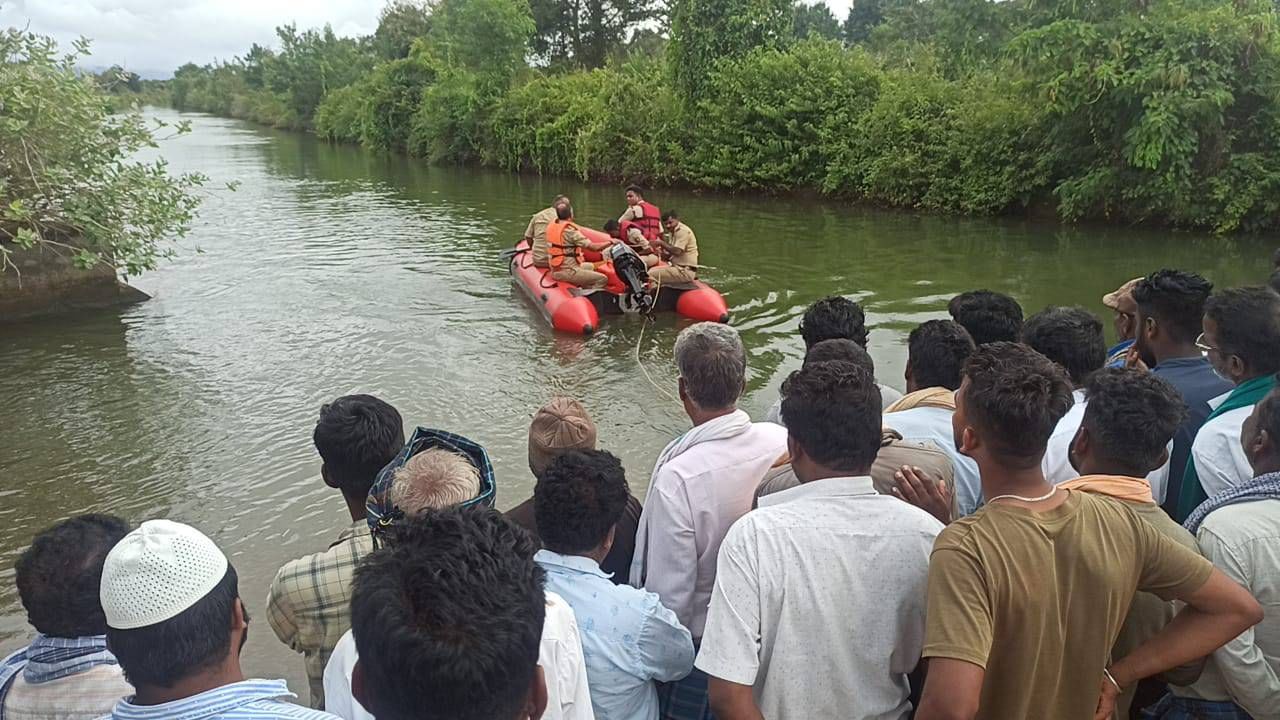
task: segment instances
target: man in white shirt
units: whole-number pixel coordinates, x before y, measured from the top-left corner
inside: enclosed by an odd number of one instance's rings
[[[473,459],[442,447],[430,447],[416,454],[394,473],[387,495],[395,511],[388,515],[403,515],[386,534],[387,545],[397,542],[396,527],[432,511],[468,502],[480,495],[481,479]],[[539,647],[538,664],[544,674],[547,705],[543,716],[551,720],[594,720],[588,687],[584,655],[573,611],[565,601],[552,593],[546,593],[543,632]],[[328,711],[346,720],[372,720],[373,716],[354,700],[354,670],[359,660],[358,639],[351,629],[340,639],[324,671],[325,704]]]
[[[353,670],[351,684],[355,699],[377,719],[428,717],[444,720],[484,718],[495,720],[539,720],[548,703],[547,685],[553,682],[537,663],[547,610],[543,588],[544,574],[533,558],[536,547],[529,535],[492,508],[473,505],[430,512],[396,525],[393,542],[369,555],[357,569],[352,594],[352,622],[359,658]]]
[[[908,340],[908,358],[905,375],[908,394],[892,405],[883,416],[884,427],[896,431],[904,440],[931,442],[945,452],[954,466],[955,504],[958,518],[970,515],[982,504],[981,487],[977,467],[972,459],[959,453],[955,446],[952,419],[955,408],[954,392],[959,386],[965,362],[976,346],[967,330],[954,321],[937,320],[923,323],[912,331]]]
[[[545,620],[539,642],[537,663],[545,679],[546,707],[542,716],[543,720],[591,720],[594,716],[591,703],[585,659],[579,628],[572,608],[559,595],[545,591]],[[358,660],[357,646],[352,631],[348,631],[340,640],[329,660],[324,673],[326,711],[346,720],[376,720],[356,699],[352,695],[352,676]]]
[[[1216,373],[1234,385],[1231,392],[1210,402],[1213,411],[1194,439],[1178,506],[1178,519],[1185,519],[1206,499],[1253,477],[1240,442],[1241,431],[1255,404],[1276,386],[1276,373],[1280,371],[1280,295],[1265,287],[1227,289],[1216,293],[1206,302],[1202,336],[1196,342]]]
[[[943,525],[925,511],[875,491],[868,473],[880,446],[880,395],[872,375],[850,363],[826,362],[809,364],[788,378],[784,404],[789,430],[788,449],[801,486],[761,498],[761,508],[736,522],[720,549],[718,578],[696,667],[710,675],[710,700],[717,718],[845,718],[849,720],[898,720],[911,713],[909,674],[920,661],[924,633],[925,595],[930,551]]]
[[[1265,399],[1255,405],[1243,427],[1241,444],[1251,466],[1252,478],[1219,495],[1214,496],[1196,510],[1188,520],[1186,527],[1197,534],[1200,550],[1221,572],[1250,590],[1255,599],[1267,610],[1261,623],[1248,630],[1213,653],[1199,679],[1189,687],[1173,689],[1158,707],[1154,718],[1202,717],[1274,720],[1280,717],[1280,612],[1274,612],[1280,605],[1280,394],[1273,390]]]
[[[657,594],[698,642],[702,634],[716,573],[716,557],[731,524],[751,509],[756,488],[769,469],[786,454],[786,429],[772,423],[754,423],[736,405],[745,387],[746,353],[736,329],[716,323],[698,323],[683,330],[676,339],[674,355],[679,371],[679,395],[694,427],[665,447],[654,468],[641,517],[631,575],[631,584]],[[666,685],[660,695],[664,714],[673,704],[692,709],[687,716],[706,716],[705,676],[695,670],[687,679]]]

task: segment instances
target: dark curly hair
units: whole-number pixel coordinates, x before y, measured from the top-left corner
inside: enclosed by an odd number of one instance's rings
[[[395,456],[405,443],[402,417],[393,406],[372,395],[350,395],[337,398],[321,407],[318,422],[313,433],[313,442],[325,465],[325,471],[333,484],[351,497],[362,498],[367,496],[378,474]]]
[[[356,569],[351,599],[352,627],[364,680],[361,702],[380,720],[458,720],[462,718],[510,718],[517,714],[525,702],[536,673],[540,639],[545,617],[544,572],[533,559],[537,547],[530,535],[490,507],[470,506],[427,511],[396,528],[394,542],[368,555]]]
[[[969,333],[957,322],[946,320],[932,320],[921,324],[911,331],[908,340],[908,364],[915,384],[918,388],[939,387],[955,390],[959,388],[965,362],[975,349],[975,344]]]
[[[1138,282],[1133,288],[1132,295],[1138,307],[1140,316],[1153,318],[1176,341],[1186,343],[1194,341],[1201,331],[1205,303],[1212,291],[1214,285],[1199,274],[1171,269],[1163,269],[1152,273]]]
[[[1076,388],[1083,386],[1089,375],[1105,366],[1107,349],[1102,323],[1094,314],[1081,307],[1051,306],[1034,315],[1027,320],[1023,328],[1022,341],[1041,354],[1065,368]]]
[[[618,458],[606,451],[585,451],[573,450],[558,456],[538,478],[534,492],[535,515],[541,541],[548,550],[564,554],[575,554],[587,552],[599,546],[621,517],[628,501],[629,491],[624,470]]]
[[[1063,368],[1026,345],[1001,342],[979,347],[965,364],[964,377],[969,381],[961,394],[960,402],[970,423],[981,431],[984,441],[993,448],[994,453],[1026,467],[1041,462],[1049,439],[1061,419],[1074,404],[1071,382]]]
[[[30,547],[23,551],[15,565],[16,586],[30,624],[43,635],[64,638],[101,635],[106,632],[106,619],[100,603],[99,590],[104,561],[108,553],[131,530],[127,522],[115,516],[102,514],[86,514],[67,519],[44,530],[35,536]]]
[[[882,430],[881,392],[872,375],[864,369],[848,362],[816,362],[806,364],[799,370],[791,374],[782,387],[782,412],[790,435],[814,461],[834,470],[862,474],[869,470],[879,450]]]
[[[851,340],[841,338],[821,341],[809,348],[804,359],[804,364],[835,361],[848,362],[862,368],[874,376],[875,370],[874,361],[864,347]]]
[[[1280,295],[1265,287],[1246,287],[1221,290],[1209,298],[1205,305],[1205,316],[1213,320],[1217,327],[1217,342],[1223,355],[1238,355],[1255,377],[1280,372]]]
[[[822,341],[833,339],[849,339],[866,348],[868,340],[865,312],[859,304],[842,296],[829,296],[810,305],[804,314],[799,329],[807,350]]]
[[[984,289],[960,293],[949,302],[948,310],[953,319],[968,331],[976,345],[1004,341],[1017,342],[1022,330],[1024,315],[1021,306],[1010,296]]]
[[[1100,457],[1134,477],[1143,477],[1161,465],[1168,443],[1189,413],[1180,393],[1170,383],[1153,373],[1123,368],[1107,368],[1092,375],[1086,386],[1088,402],[1082,423],[1087,429]]]

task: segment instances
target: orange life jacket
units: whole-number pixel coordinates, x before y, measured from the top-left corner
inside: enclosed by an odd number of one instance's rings
[[[651,242],[660,237],[662,231],[661,220],[661,214],[659,208],[655,205],[646,201],[642,201],[637,205],[642,209],[643,217],[635,221],[636,226],[640,229],[645,239]]]
[[[576,230],[577,226],[570,221],[562,221],[558,219],[547,226],[546,232],[548,251],[548,265],[553,270],[558,270],[564,264],[567,251],[571,251],[577,263],[581,264],[583,260],[580,247],[564,245],[563,235],[566,228],[572,227]]]

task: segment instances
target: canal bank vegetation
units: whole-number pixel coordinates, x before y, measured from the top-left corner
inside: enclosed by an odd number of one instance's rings
[[[156,145],[156,131],[167,134],[185,129],[150,126],[136,110],[122,113],[119,98],[135,93],[123,89],[115,98],[100,78],[80,72],[76,64],[87,55],[87,41],[79,41],[71,51],[62,55],[52,39],[14,28],[0,31],[0,273],[18,272],[15,254],[40,248],[70,259],[81,269],[103,263],[137,274],[173,253],[172,241],[186,234],[200,200],[193,191],[206,180],[201,175],[171,173],[162,160],[136,160],[136,152]]]
[[[340,38],[330,30],[280,29],[278,49],[255,47],[231,62],[181,68],[170,85],[175,106],[244,118],[447,163],[479,163],[512,170],[574,175],[581,178],[770,192],[812,188],[834,197],[947,212],[1002,213],[1049,205],[1065,220],[1087,218],[1160,223],[1226,232],[1274,229],[1280,222],[1280,42],[1275,4],[1252,0],[860,0],[842,22],[821,5],[795,4],[788,0],[614,0],[393,0],[370,38]]]

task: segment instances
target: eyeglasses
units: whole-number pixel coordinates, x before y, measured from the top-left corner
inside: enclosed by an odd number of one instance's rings
[[[1195,346],[1207,357],[1208,353],[1212,351],[1220,351],[1219,348],[1209,345],[1205,341],[1205,334],[1201,333],[1195,340]]]

